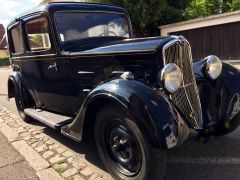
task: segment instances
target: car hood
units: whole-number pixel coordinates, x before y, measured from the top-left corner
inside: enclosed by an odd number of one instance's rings
[[[93,44],[90,46],[86,43],[81,44],[81,46],[76,46],[71,49],[69,53],[69,55],[86,55],[91,54],[89,55],[96,54],[105,54],[124,53],[128,53],[149,52],[153,52],[157,51],[158,48],[160,48],[168,42],[175,38],[170,36],[168,37],[158,37],[146,38],[130,39],[116,40],[108,42],[101,43],[101,42]]]

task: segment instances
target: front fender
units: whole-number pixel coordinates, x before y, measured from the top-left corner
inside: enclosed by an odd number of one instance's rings
[[[68,133],[78,139],[82,139],[82,134],[85,129],[83,128],[85,123],[86,115],[87,110],[99,99],[103,100],[107,99],[123,108],[136,122],[143,133],[149,138],[149,142],[153,145],[163,149],[171,148],[179,144],[188,136],[189,130],[185,123],[175,108],[170,102],[165,94],[161,92],[154,90],[148,86],[138,81],[132,80],[116,79],[99,85],[94,89],[89,94],[86,99],[79,112],[77,117],[73,123],[67,128]]]
[[[201,60],[194,63],[194,68],[196,80],[198,85],[203,114],[204,126],[206,128],[212,126],[226,126],[221,128],[227,129],[232,128],[234,130],[240,122],[236,123],[236,119],[238,122],[240,118],[236,118],[240,111],[240,71],[231,65],[226,63],[222,63],[222,72],[219,78],[213,81],[209,79],[203,74],[201,70],[204,60]]]

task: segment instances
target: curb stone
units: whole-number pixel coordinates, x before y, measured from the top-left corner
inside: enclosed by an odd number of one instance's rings
[[[4,107],[0,105],[0,129],[11,143],[15,149],[17,149],[37,172],[38,177],[43,180],[48,179],[60,180],[61,179],[85,180],[89,179],[94,180],[94,179],[103,180],[112,180],[112,177],[110,175],[87,162],[87,160],[82,159],[73,151],[65,149],[62,145],[51,138],[51,137],[45,134],[40,130],[35,129],[33,125],[30,125],[22,121],[20,117],[14,114],[9,111]]]

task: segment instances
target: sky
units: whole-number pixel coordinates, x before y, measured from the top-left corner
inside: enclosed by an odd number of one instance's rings
[[[5,28],[11,20],[18,15],[32,8],[37,6],[42,0],[0,0],[0,24],[3,24]]]

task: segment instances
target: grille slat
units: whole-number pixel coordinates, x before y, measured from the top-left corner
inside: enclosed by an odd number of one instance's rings
[[[182,71],[183,75],[183,83],[182,87],[172,94],[171,95],[172,100],[173,102],[179,109],[185,117],[190,123],[194,128],[199,128],[201,125],[202,120],[201,117],[201,108],[199,96],[197,87],[194,75],[192,60],[191,51],[190,47],[186,40],[184,39],[185,40],[180,40],[172,42],[172,43],[165,48],[164,49],[163,53],[165,61],[165,64],[172,63],[174,63],[178,65]]]

